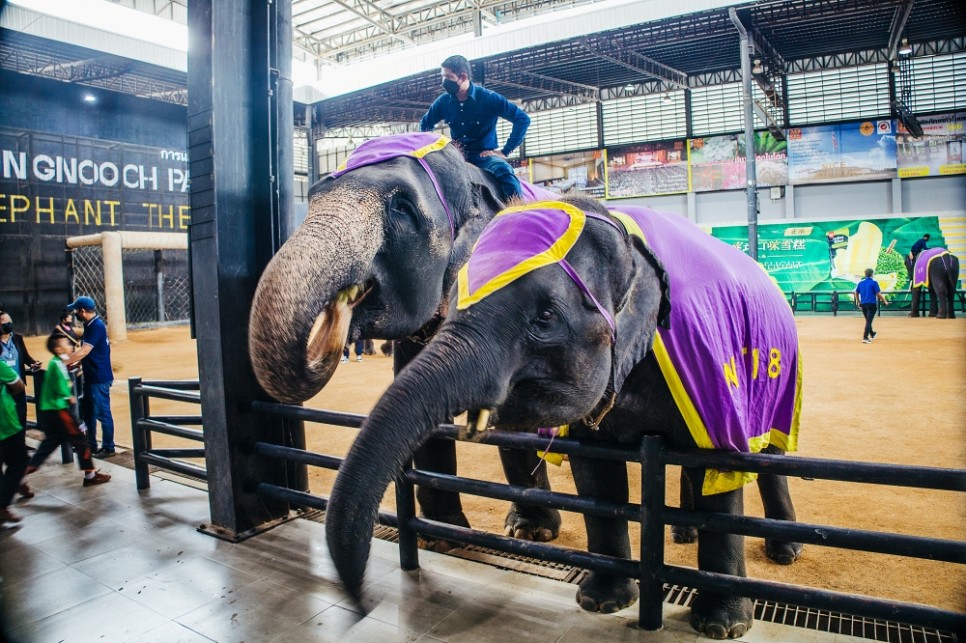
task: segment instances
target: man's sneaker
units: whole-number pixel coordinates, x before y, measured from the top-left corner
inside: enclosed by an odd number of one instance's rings
[[[871,337],[872,341],[873,340],[876,338],[877,334],[876,332],[872,332]]]
[[[21,518],[11,513],[7,507],[2,507],[4,508],[0,508],[0,524],[7,522],[20,522]]]
[[[356,361],[359,362],[361,362],[363,358],[362,357],[361,355],[360,355],[356,357]]]
[[[18,487],[18,493],[22,498],[27,499],[34,498],[36,494],[35,494],[25,482]]]
[[[97,471],[92,478],[84,478],[83,485],[85,487],[97,485],[105,483],[111,480],[111,475]]]
[[[871,343],[871,339],[867,338],[866,338],[862,340],[864,344],[869,344]]]
[[[94,457],[103,459],[104,458],[109,458],[114,456],[118,453],[113,449],[102,449],[92,455]]]
[[[340,359],[340,363],[347,363],[349,360],[350,359],[346,356],[344,356]]]

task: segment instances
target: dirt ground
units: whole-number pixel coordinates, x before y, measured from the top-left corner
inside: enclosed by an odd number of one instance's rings
[[[966,319],[944,320],[884,316],[876,321],[878,337],[871,346],[861,343],[862,319],[855,314],[836,317],[801,317],[797,319],[804,362],[804,396],[799,455],[837,459],[966,469]],[[966,612],[966,570],[963,566],[808,545],[801,560],[786,568],[767,561],[762,540],[746,539],[749,576],[759,578],[933,605]],[[789,480],[800,522],[962,540],[966,531],[966,499],[963,494],[795,479]],[[117,382],[111,396],[119,446],[131,444],[127,378],[137,376],[147,379],[190,379],[198,376],[195,346],[185,326],[129,333],[128,341],[112,345]],[[327,388],[306,405],[366,414],[391,381],[391,360],[380,355],[341,365]],[[498,456],[492,447],[460,443],[460,475],[473,478],[502,481]],[[464,495],[464,509],[474,527],[501,532],[507,503]],[[305,427],[310,450],[343,455],[356,431],[311,424]],[[578,515],[566,514],[558,544],[584,548],[583,521]],[[667,537],[667,561],[672,564],[696,566],[696,545],[673,545]],[[553,488],[573,493],[575,488],[566,462],[560,467],[550,467]],[[331,471],[311,470],[312,491],[327,494],[332,478]],[[153,400],[153,413],[197,413],[186,404]],[[746,487],[746,512],[762,516],[756,487]],[[42,338],[28,338],[27,345],[35,357],[47,361]],[[676,471],[668,472],[668,503],[678,497]],[[632,501],[639,501],[639,468],[631,467]],[[189,445],[179,439],[156,435],[155,446]],[[392,496],[388,492],[383,505],[392,508]],[[637,534],[632,525],[632,537],[637,548]]]

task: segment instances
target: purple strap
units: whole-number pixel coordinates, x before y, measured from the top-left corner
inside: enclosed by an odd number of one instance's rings
[[[598,301],[577,274],[573,267],[564,259],[558,263],[571,278],[582,292],[588,296],[608,323],[612,331],[612,344],[616,343],[616,326],[613,318],[610,314]]]
[[[426,161],[424,157],[419,157],[418,160],[427,173],[433,185],[442,204],[448,219],[451,232],[451,240],[455,240],[455,226],[453,216],[439,184],[427,161]]]

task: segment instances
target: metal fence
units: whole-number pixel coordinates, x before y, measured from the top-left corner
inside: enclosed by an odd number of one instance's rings
[[[125,248],[122,252],[125,310],[128,326],[151,326],[169,322],[181,322],[190,319],[190,287],[188,267],[188,254],[186,250],[160,250]],[[103,253],[100,245],[73,248],[69,253],[73,296],[88,295],[94,298],[100,309],[99,314],[106,316],[105,310]]]
[[[623,463],[636,462],[642,466],[642,504],[613,504],[569,494],[482,481],[408,468],[396,479],[396,513],[379,512],[378,522],[398,528],[401,568],[411,571],[419,567],[417,541],[419,534],[640,580],[639,625],[648,631],[661,628],[665,584],[689,587],[909,624],[951,633],[966,631],[966,615],[939,608],[671,566],[664,563],[664,529],[670,525],[698,527],[703,530],[940,561],[966,565],[966,542],[680,509],[666,505],[665,486],[667,465],[707,467],[838,481],[966,492],[966,470],[948,469],[757,454],[745,454],[696,449],[669,449],[659,436],[645,436],[639,449],[566,439],[555,440],[555,452]],[[630,560],[522,540],[419,518],[416,512],[414,489],[415,485],[595,515],[623,518],[641,523],[640,560]],[[150,449],[150,430],[201,440],[201,432],[184,428],[184,424],[200,424],[200,416],[150,417],[147,399],[153,397],[198,402],[198,382],[130,382],[136,454],[138,489],[149,486],[148,463],[205,479],[206,470],[176,460],[183,457],[200,457],[204,449]],[[359,428],[367,416],[255,400],[250,407],[254,412],[293,420]],[[252,447],[257,455],[287,462],[338,470],[343,460],[339,457],[258,441]],[[327,509],[327,497],[263,482],[251,481],[260,495],[306,508]],[[537,451],[545,448],[545,438],[530,434],[486,430],[472,441],[495,446]],[[438,426],[431,437],[459,440],[462,428],[450,424]]]

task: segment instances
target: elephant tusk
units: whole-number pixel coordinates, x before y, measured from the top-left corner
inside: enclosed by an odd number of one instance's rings
[[[482,432],[486,430],[488,425],[491,412],[489,409],[480,409],[475,428],[477,432]]]

